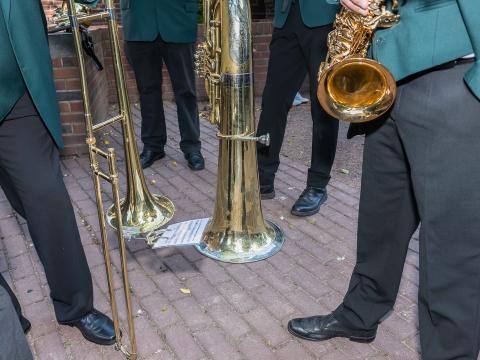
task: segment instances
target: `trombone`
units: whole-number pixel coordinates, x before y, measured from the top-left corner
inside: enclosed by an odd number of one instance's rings
[[[70,22],[77,58],[79,62],[82,93],[84,104],[86,127],[86,141],[88,148],[93,179],[101,234],[102,247],[105,263],[112,317],[116,339],[115,349],[122,352],[128,360],[137,360],[137,349],[127,264],[122,211],[119,189],[119,182],[115,150],[111,148],[106,152],[96,146],[95,131],[115,122],[122,121],[125,140],[130,136],[128,126],[124,123],[131,122],[129,115],[125,116],[124,110],[118,115],[98,125],[93,125],[88,87],[85,66],[85,61],[82,49],[80,25],[92,18],[110,18],[109,27],[110,33],[116,33],[116,26],[114,18],[110,16],[113,12],[111,0],[106,1],[107,11],[92,15],[77,15],[77,8],[72,0],[66,0]],[[105,212],[102,195],[102,180],[111,184],[113,203],[109,211],[114,213],[116,218],[116,226],[119,249],[125,303],[127,314],[128,332],[130,348],[122,342],[122,333],[120,329],[119,314],[113,280],[113,268],[111,263]],[[98,157],[106,159],[108,163],[108,173],[103,172],[100,168]],[[120,101],[124,100],[119,92]],[[122,80],[122,77],[116,74],[118,79]],[[115,56],[118,52],[113,51],[115,60]],[[112,39],[112,48],[115,41]],[[120,68],[115,68],[116,73]],[[129,149],[125,148],[126,154]],[[121,83],[118,87],[125,85]]]
[[[84,11],[78,12],[73,0],[64,0],[62,8],[67,7],[70,26],[73,36],[75,50],[79,65],[86,126],[86,142],[88,149],[93,177],[101,235],[102,245],[105,262],[112,316],[116,338],[116,349],[122,352],[128,360],[137,360],[137,350],[126,255],[125,236],[134,237],[158,229],[165,224],[173,217],[174,205],[168,198],[151,194],[147,188],[143,172],[140,166],[138,151],[135,140],[128,96],[125,81],[125,76],[121,59],[117,24],[112,0],[105,0],[105,10],[97,13],[90,14]],[[84,54],[83,55],[80,27],[94,21],[103,19],[107,21],[110,40],[119,106],[120,110],[118,114],[98,124],[93,123]],[[113,270],[110,257],[107,233],[107,223],[117,230],[123,286],[127,314],[129,345],[123,344],[116,298],[113,281]],[[127,196],[121,200],[119,193],[119,179],[114,148],[109,148],[106,152],[98,147],[95,132],[117,123],[121,123],[126,164],[127,184]],[[102,195],[102,180],[111,184],[113,199],[113,204],[105,214]],[[99,157],[105,159],[108,164],[108,172],[102,171],[98,162]],[[66,28],[68,25],[58,22],[60,27]]]
[[[139,158],[138,150],[136,144],[129,100],[125,80],[125,76],[120,51],[117,22],[115,18],[113,0],[105,0],[105,10],[100,12],[90,14],[78,13],[73,0],[64,0],[67,4],[70,27],[72,31],[80,70],[80,77],[82,88],[82,95],[84,103],[87,132],[87,146],[89,141],[95,143],[93,133],[117,123],[121,123],[126,166],[127,188],[125,198],[120,200],[121,213],[124,235],[128,238],[134,238],[158,229],[170,221],[174,213],[174,206],[170,199],[164,196],[154,195],[148,190]],[[94,21],[106,19],[110,37],[110,41],[119,107],[119,114],[97,124],[93,124],[86,73],[85,60],[82,50],[80,27],[84,24],[88,24]],[[114,228],[118,228],[119,220],[113,205],[107,211],[107,223]]]

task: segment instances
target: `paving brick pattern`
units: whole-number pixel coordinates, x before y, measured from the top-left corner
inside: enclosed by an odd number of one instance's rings
[[[277,359],[282,360],[325,359],[419,359],[416,308],[418,276],[418,242],[412,242],[395,311],[380,327],[377,340],[369,345],[353,343],[342,339],[321,343],[298,341],[287,332],[286,324],[293,317],[324,313],[334,310],[343,297],[355,259],[355,239],[359,190],[346,185],[339,174],[335,174],[329,187],[330,198],[318,214],[309,218],[299,218],[289,215],[290,207],[304,187],[307,167],[283,158],[276,184],[277,199],[263,202],[266,217],[278,223],[285,232],[286,242],[281,252],[266,261],[243,265],[234,265],[211,261],[189,247],[151,250],[141,241],[128,242],[128,262],[140,359],[180,359],[189,360],[212,359]],[[33,326],[28,339],[36,359],[123,359],[112,347],[100,347],[86,342],[77,330],[56,323],[43,270],[32,244],[24,220],[15,215],[2,193],[0,200],[0,271],[13,286]],[[174,105],[168,104],[166,109],[169,144],[166,149],[167,156],[145,172],[151,191],[165,194],[173,200],[176,206],[174,222],[203,217],[212,213],[215,194],[217,151],[216,129],[202,120],[203,153],[206,159],[206,170],[194,174],[189,170],[178,147],[179,136]],[[109,306],[103,260],[99,244],[99,228],[87,157],[64,159],[63,164],[65,180],[74,205],[82,239],[93,276],[96,308],[109,313]],[[111,239],[118,303],[122,307],[118,252],[113,233]],[[118,147],[119,133],[115,130],[110,133],[101,134],[104,142]],[[123,170],[122,154],[119,150],[119,167]],[[136,109],[136,129],[138,134],[139,117]],[[190,288],[191,294],[181,293],[182,288]],[[109,193],[106,189],[105,194],[108,203]]]

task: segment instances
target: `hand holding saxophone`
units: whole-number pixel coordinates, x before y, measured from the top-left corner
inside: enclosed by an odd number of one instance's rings
[[[369,10],[370,0],[340,0],[341,5],[347,8],[352,11],[364,16],[367,16]]]

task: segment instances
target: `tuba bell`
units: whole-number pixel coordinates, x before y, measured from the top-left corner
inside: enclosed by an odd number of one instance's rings
[[[202,254],[217,260],[234,263],[242,263],[262,260],[278,252],[283,244],[283,234],[279,227],[273,223],[264,220],[261,206],[256,151],[256,142],[269,143],[269,136],[255,137],[255,131],[250,4],[248,0],[204,0],[204,26],[205,42],[199,45],[196,55],[197,73],[204,78],[211,108],[210,122],[218,127],[219,149],[217,190],[214,214],[203,235],[203,241],[196,247]]]
[[[383,65],[366,57],[374,32],[378,28],[389,28],[398,23],[400,19],[396,13],[397,5],[397,0],[393,0],[392,12],[386,9],[386,0],[371,0],[369,7],[369,14],[365,17],[346,8],[342,8],[336,18],[333,31],[328,34],[328,53],[326,61],[322,63],[319,70],[317,96],[321,105],[327,113],[340,120],[355,123],[367,122],[376,119],[387,111],[395,101],[396,93],[396,83],[391,73]]]

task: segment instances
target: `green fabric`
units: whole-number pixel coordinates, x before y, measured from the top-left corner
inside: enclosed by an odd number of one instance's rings
[[[82,4],[86,5],[91,8],[95,8],[97,5],[99,1],[100,0],[77,0],[76,2],[80,4]]]
[[[458,4],[470,38],[474,52],[477,56],[475,65],[469,70],[465,76],[465,81],[472,91],[480,100],[480,2],[477,0],[458,0]]]
[[[475,94],[480,98],[480,67],[479,63],[480,49],[480,0],[407,0],[400,3],[399,12],[401,18],[400,23],[389,29],[377,30],[372,45],[371,52],[373,57],[388,68],[398,81],[410,75],[476,52],[478,61],[466,75],[465,80]]]
[[[333,23],[335,16],[338,11],[338,5],[333,5],[324,0],[294,0],[299,2],[302,19],[304,23],[307,27],[317,27]],[[288,0],[288,5],[285,11],[282,11],[284,0],[275,0],[275,10],[274,27],[281,28],[284,26],[290,11],[293,0]]]
[[[159,34],[163,40],[170,43],[192,43],[196,41],[197,32],[198,6],[198,0],[121,0],[121,8],[124,38],[127,41],[154,41]]]
[[[15,55],[11,46],[6,26],[5,18],[1,4],[0,2],[0,85],[0,120],[3,120],[15,104],[18,99],[22,96],[25,91],[25,88],[22,75],[16,61]]]
[[[24,92],[24,82],[40,115],[58,146],[62,147],[60,119],[49,50],[42,6],[39,0],[0,0],[0,6],[2,14],[0,18],[0,39],[1,43],[0,52],[0,120],[3,120],[12,107]],[[16,62],[12,57],[14,53]]]

